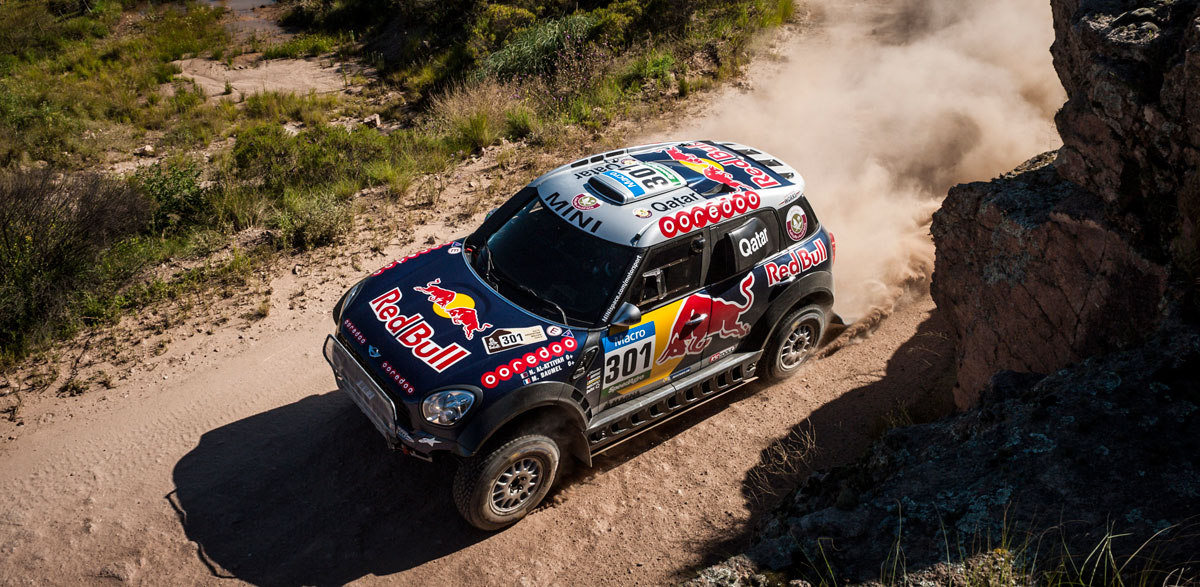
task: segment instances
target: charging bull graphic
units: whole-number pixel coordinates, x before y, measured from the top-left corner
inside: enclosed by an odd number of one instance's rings
[[[740,289],[745,298],[745,302],[740,304],[702,294],[692,295],[683,302],[672,326],[666,347],[656,362],[661,364],[673,358],[691,354],[699,354],[708,346],[715,335],[722,338],[745,337],[750,331],[750,326],[740,321],[740,316],[754,304],[754,295],[752,289],[754,282],[754,276],[752,272],[741,282]],[[693,327],[687,328],[686,324],[695,315],[703,315],[707,309],[709,315]],[[704,332],[705,336],[697,336],[695,332]]]
[[[414,287],[415,291],[428,294],[428,300],[434,303],[454,324],[462,327],[466,338],[471,341],[475,332],[482,332],[494,325],[487,323],[480,323],[478,314],[474,307],[474,302],[470,297],[448,289],[440,287],[440,277],[430,282],[424,287]],[[451,307],[458,300],[458,305]]]

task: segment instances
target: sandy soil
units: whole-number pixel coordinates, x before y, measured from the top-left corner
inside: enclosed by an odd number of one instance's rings
[[[348,75],[359,73],[358,69],[320,59],[286,59],[259,61],[249,65],[235,65],[231,68],[220,62],[202,58],[194,58],[176,62],[182,70],[181,77],[194,80],[210,98],[226,95],[226,81],[231,87],[230,96],[249,95],[268,91],[291,92],[302,94],[311,92],[322,93],[343,90],[347,85]]]
[[[0,465],[0,584],[228,584],[227,578],[262,585],[391,584],[418,585],[527,585],[664,584],[688,578],[696,567],[724,557],[747,539],[747,525],[778,491],[811,469],[853,460],[884,427],[946,410],[953,370],[952,349],[928,293],[920,288],[899,301],[889,318],[780,385],[750,384],[728,400],[665,426],[599,460],[594,468],[569,470],[546,504],[515,527],[493,534],[476,531],[458,517],[448,492],[453,467],[427,464],[389,453],[367,420],[337,390],[319,349],[332,326],[327,312],[342,291],[364,273],[406,253],[460,234],[478,222],[484,209],[448,216],[504,174],[485,158],[466,167],[445,185],[465,186],[464,173],[483,179],[478,187],[448,190],[434,207],[448,212],[415,214],[404,238],[386,239],[372,254],[368,245],[321,253],[266,277],[271,312],[264,320],[237,320],[213,329],[190,322],[163,353],[143,353],[112,387],[73,398],[46,397],[23,408],[23,426],[1,424]],[[783,462],[777,449],[803,436],[816,440],[805,461]]]

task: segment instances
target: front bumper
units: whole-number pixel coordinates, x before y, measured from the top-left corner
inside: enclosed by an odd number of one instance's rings
[[[340,390],[347,394],[387,440],[389,447],[424,460],[432,460],[431,451],[436,450],[449,450],[449,442],[423,432],[406,430],[399,422],[395,403],[369,374],[352,352],[331,334],[325,340],[323,354],[333,371]]]

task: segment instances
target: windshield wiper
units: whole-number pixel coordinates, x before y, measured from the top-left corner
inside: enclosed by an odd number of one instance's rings
[[[534,299],[550,305],[560,313],[563,325],[568,325],[565,311],[556,303],[551,300],[542,297],[529,287],[514,280],[492,266],[490,268],[498,279],[510,285]],[[489,255],[489,266],[491,265]]]

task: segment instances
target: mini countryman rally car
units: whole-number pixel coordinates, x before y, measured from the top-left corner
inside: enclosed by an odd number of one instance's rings
[[[818,222],[804,194],[804,182],[793,169],[766,153],[733,143],[693,142],[656,144],[601,154],[557,168],[532,182],[494,212],[470,236],[391,262],[349,289],[332,311],[337,331],[325,341],[324,353],[340,385],[395,448],[424,460],[447,454],[461,458],[452,493],[460,513],[477,528],[497,529],[517,521],[540,502],[554,483],[562,455],[571,454],[589,465],[592,458],[642,431],[762,376],[776,380],[794,372],[814,350],[832,313],[834,238]]]

